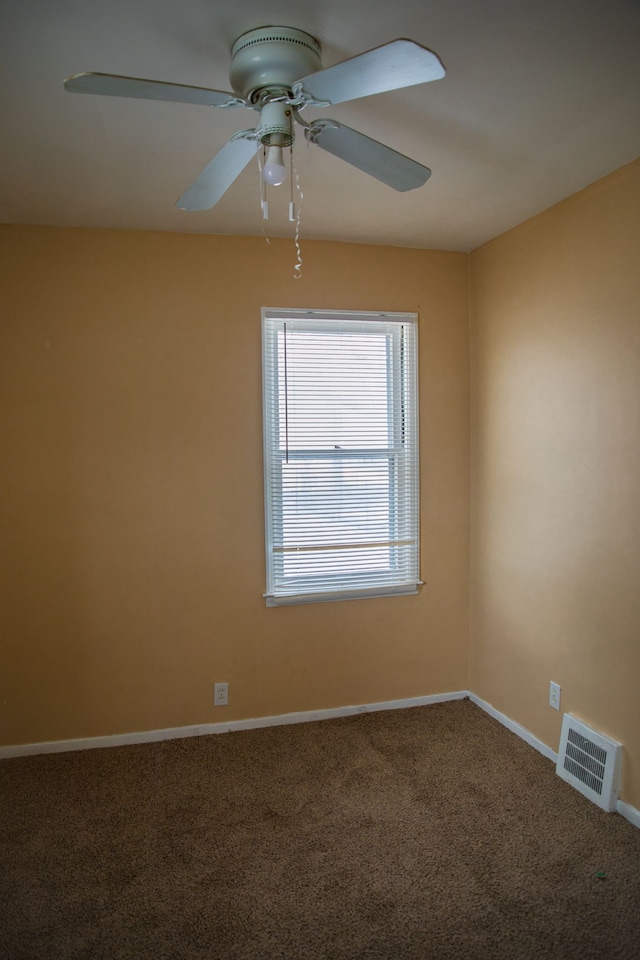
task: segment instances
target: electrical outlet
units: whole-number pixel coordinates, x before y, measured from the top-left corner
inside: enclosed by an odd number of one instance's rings
[[[556,710],[560,710],[561,688],[559,684],[550,681],[549,690],[549,705]]]
[[[214,705],[219,706],[228,705],[228,683],[214,683]]]

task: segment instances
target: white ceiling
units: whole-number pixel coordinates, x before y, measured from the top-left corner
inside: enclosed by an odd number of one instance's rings
[[[190,214],[176,209],[174,202],[234,131],[256,124],[245,110],[217,110],[190,105],[72,95],[61,86],[67,76],[84,71],[123,74],[228,90],[229,47],[242,32],[268,24],[300,27],[320,39],[325,67],[399,37],[410,38],[437,52],[448,71],[444,80],[304,113],[307,118],[330,116],[432,167],[433,177],[420,189],[400,194],[299,138],[294,151],[304,194],[302,217],[302,237],[468,251],[640,155],[640,0],[287,0],[0,0],[0,220],[4,222],[225,234],[261,234],[257,165],[250,164],[214,209]],[[271,193],[269,231],[272,236],[292,235],[286,218],[287,186]]]

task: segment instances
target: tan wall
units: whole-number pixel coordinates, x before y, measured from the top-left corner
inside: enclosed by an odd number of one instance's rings
[[[477,250],[471,257],[472,322],[472,632],[470,688],[557,750],[562,716],[547,705],[550,679],[562,685],[562,711],[572,712],[625,744],[622,799],[640,808],[640,160]]]
[[[467,688],[468,629],[468,258],[462,254],[304,242],[304,279],[293,281],[293,243],[259,239],[1,226],[0,386],[2,566],[0,677],[0,742],[7,744],[92,736],[393,699]],[[268,609],[264,606],[260,305],[420,312],[423,576],[428,584],[419,596]],[[212,685],[217,679],[230,682],[230,707],[212,708]]]

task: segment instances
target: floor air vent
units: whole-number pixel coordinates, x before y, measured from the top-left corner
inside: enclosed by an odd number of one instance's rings
[[[620,769],[622,745],[595,731],[569,714],[565,714],[563,718],[560,745],[556,769],[558,775],[603,809],[610,812],[615,810],[620,788]]]

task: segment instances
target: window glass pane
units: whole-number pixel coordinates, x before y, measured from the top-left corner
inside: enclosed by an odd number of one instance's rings
[[[288,326],[278,334],[279,402],[279,431],[281,449],[385,448],[389,446],[389,420],[388,337],[383,333],[377,334],[347,333],[335,331],[304,331],[292,329]]]
[[[286,548],[306,548],[310,545],[359,544],[375,541],[387,541],[390,537],[390,480],[388,459],[333,458],[324,460],[295,458],[282,466],[282,545]]]

